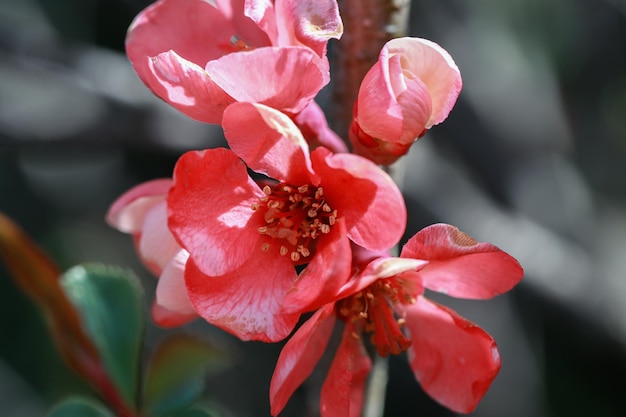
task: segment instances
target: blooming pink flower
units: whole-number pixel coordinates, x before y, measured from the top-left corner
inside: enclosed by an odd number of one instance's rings
[[[454,105],[462,87],[462,82],[459,70],[452,58],[443,48],[433,42],[418,38],[397,38],[388,42],[381,51],[379,59],[363,79],[354,109],[354,118],[350,130],[350,139],[355,152],[382,164],[389,164],[407,152],[411,144],[424,134],[427,129],[445,120]]]
[[[179,159],[174,172],[174,184],[168,196],[169,227],[179,243],[190,255],[185,271],[187,291],[194,309],[207,320],[245,339],[272,341],[282,339],[291,332],[300,315],[281,312],[283,299],[298,277],[294,266],[308,264],[299,278],[299,285],[320,296],[329,291],[334,292],[349,278],[351,261],[350,242],[374,250],[392,246],[400,239],[406,220],[406,211],[401,193],[388,175],[370,161],[352,154],[333,154],[322,146],[311,152],[298,129],[288,116],[261,104],[235,103],[224,112],[223,125],[231,150],[221,149],[188,152]],[[256,180],[249,176],[247,167],[272,179]]]
[[[425,288],[453,296],[474,299],[486,299],[510,290],[522,278],[523,270],[515,259],[489,243],[479,243],[450,225],[436,224],[421,230],[406,243],[399,258],[355,249],[354,275],[333,297],[323,296],[314,301],[296,286],[285,300],[286,311],[300,311],[302,299],[309,307],[316,303],[322,306],[301,326],[282,349],[270,386],[271,415],[278,415],[296,388],[307,378],[324,351],[337,318],[345,323],[342,340],[332,363],[321,393],[322,417],[360,416],[365,382],[371,366],[362,338],[365,333],[380,355],[397,354],[407,350],[411,368],[425,391],[433,398],[453,411],[467,413],[474,409],[500,369],[500,357],[494,341],[486,332],[450,309],[428,300],[422,295]]]
[[[220,123],[223,110],[234,101],[262,103],[295,115],[308,105],[317,93],[329,80],[326,44],[329,38],[339,38],[343,30],[335,0],[306,0],[302,1],[282,0],[218,0],[214,2],[203,0],[160,0],[141,12],[130,26],[126,42],[127,54],[140,79],[159,97],[193,119],[209,123]]]
[[[152,308],[152,315],[155,322],[164,327],[170,327],[182,325],[198,317],[187,298],[184,282],[183,272],[188,253],[180,247],[167,227],[167,219],[166,196],[172,185],[172,179],[159,179],[144,183],[132,188],[117,199],[111,206],[106,217],[109,224],[121,231],[132,235],[140,258],[146,267],[156,276],[160,278],[157,288],[157,296]]]

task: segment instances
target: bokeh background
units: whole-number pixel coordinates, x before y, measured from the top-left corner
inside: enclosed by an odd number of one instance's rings
[[[512,293],[484,302],[436,298],[487,329],[498,341],[503,369],[474,415],[484,417],[626,416],[626,363],[626,0],[413,0],[409,34],[434,40],[451,52],[463,74],[464,89],[448,120],[420,140],[406,159],[401,177],[410,215],[407,237],[431,222],[448,222],[481,240],[493,242],[519,259],[527,275]],[[0,0],[0,210],[15,219],[65,269],[79,263],[94,261],[124,266],[136,272],[145,284],[147,304],[152,300],[155,281],[137,261],[130,237],[109,228],[103,220],[109,204],[125,190],[145,180],[170,176],[177,157],[186,150],[225,145],[220,128],[191,121],[155,98],[137,79],[123,53],[124,34],[133,17],[150,2],[137,0]],[[0,416],[44,416],[50,406],[71,393],[93,394],[65,367],[54,349],[38,309],[19,291],[0,265]],[[182,330],[211,340],[232,352],[230,368],[207,381],[207,397],[219,404],[224,416],[269,416],[267,389],[280,344],[243,343],[198,321]],[[423,396],[403,357],[391,359],[385,416],[454,416]],[[282,416],[307,416],[316,390],[315,378],[296,393]],[[145,351],[168,332],[148,326]]]

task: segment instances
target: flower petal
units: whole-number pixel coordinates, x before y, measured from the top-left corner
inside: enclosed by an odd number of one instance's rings
[[[446,407],[456,412],[468,413],[474,410],[500,369],[501,364],[499,355],[495,342],[484,330],[458,315],[453,311],[419,296],[417,303],[406,308],[406,326],[411,334],[412,343],[408,350],[410,365],[422,387],[431,397]]]
[[[259,103],[289,113],[297,113],[305,107],[329,81],[329,74],[322,61],[313,51],[305,47],[264,47],[248,51],[226,55],[217,60],[211,61],[206,65],[206,71],[214,82],[237,101]]]
[[[297,277],[291,260],[287,257],[275,257],[273,253],[261,250],[260,245],[251,257],[240,268],[221,276],[209,276],[202,273],[190,258],[186,265],[185,280],[190,301],[199,315],[209,322],[233,334],[243,340],[255,340],[267,342],[276,342],[288,336],[298,322],[299,314],[281,314],[282,300]]]
[[[523,269],[514,258],[490,243],[480,243],[453,226],[445,224],[435,224],[421,230],[412,237],[402,249],[401,257],[425,260],[429,262],[419,273],[426,288],[458,298],[481,299],[490,298],[508,291],[520,281],[523,275]]]
[[[400,276],[405,280],[410,280],[413,295],[417,296],[423,293],[423,289],[419,274],[415,272],[427,265],[427,261],[389,257],[373,259],[361,272],[356,275],[340,288],[336,295],[336,299],[346,298],[357,293],[380,279],[385,279]],[[405,287],[409,288],[408,283]]]
[[[294,121],[312,150],[320,146],[326,147],[334,153],[348,153],[348,148],[344,141],[329,127],[325,116],[322,109],[314,100],[310,104],[294,117]]]
[[[272,178],[298,185],[310,183],[310,179],[313,175],[307,144],[296,125],[284,114],[279,111],[261,104],[245,103],[234,103],[225,110],[223,122],[224,133],[232,150],[253,170],[266,175]]]
[[[311,373],[324,352],[329,340],[335,323],[334,304],[328,304],[318,310],[296,331],[283,348],[278,359],[270,384],[271,415],[276,416],[281,412],[294,392]]]
[[[432,109],[431,110],[432,102],[427,87],[419,78],[410,80],[406,80],[406,89],[396,98],[402,107],[403,115],[403,131],[398,141],[398,144],[411,144],[424,134]]]
[[[107,213],[106,220],[111,226],[125,233],[137,233],[141,231],[147,211],[160,202],[165,200],[167,194],[173,183],[171,179],[158,179],[143,183],[132,188],[123,194],[112,204]]]
[[[287,295],[283,303],[283,312],[302,312],[311,311],[337,299],[336,295],[339,289],[349,278],[351,273],[352,261],[350,243],[346,235],[345,224],[340,218],[331,229],[329,234],[325,235],[318,245],[313,259],[299,276],[293,287]]]
[[[157,276],[161,274],[166,265],[177,252],[181,249],[167,226],[167,208],[166,201],[163,199],[146,213],[142,230],[138,240],[137,249],[143,261],[150,266]]]
[[[190,254],[184,250],[180,250],[177,254],[170,259],[163,271],[159,279],[156,290],[156,303],[169,311],[188,316],[193,315],[198,316],[192,306],[187,293],[184,276],[185,266]]]
[[[135,68],[139,73],[146,57],[151,57],[167,51],[172,50],[185,59],[202,67],[209,61],[235,50],[231,43],[231,39],[236,33],[230,16],[226,16],[224,12],[210,2],[203,0],[161,0],[154,3],[139,13],[130,26],[126,40],[126,51],[128,56]]]
[[[159,327],[166,328],[174,328],[182,326],[198,318],[197,314],[193,313],[193,314],[186,315],[180,314],[176,312],[170,311],[154,302],[151,307],[151,313],[152,319]]]
[[[424,127],[428,128],[445,120],[454,105],[462,87],[462,81],[459,69],[448,52],[436,43],[425,39],[404,37],[391,40],[387,44],[390,56],[397,54],[402,57],[402,67],[411,74],[419,78],[426,86],[432,102],[432,114]]]
[[[198,268],[207,275],[216,276],[222,275],[239,267],[250,257],[260,237],[258,229],[262,220],[251,207],[264,194],[249,177],[245,165],[232,151],[220,148],[203,151],[191,151],[183,155],[176,164],[174,172],[174,184],[168,198],[169,227],[179,242],[190,254]]]
[[[336,0],[283,0],[275,3],[279,39],[276,45],[281,46],[302,44],[312,49],[321,57],[326,57],[326,46],[329,39],[339,39],[343,32],[343,25],[339,13],[338,5]]]
[[[390,73],[388,49],[386,45],[380,52],[379,59],[367,73],[361,83],[358,95],[355,117],[362,130],[370,136],[384,140],[397,143],[402,134],[403,121],[402,110],[392,86],[397,84],[397,80],[392,82],[392,75],[397,78],[403,75],[397,71]]]
[[[371,361],[360,339],[353,337],[354,330],[351,324],[346,324],[341,342],[323,385],[321,393],[321,417],[360,417],[363,404],[363,400],[366,380],[371,368]]]
[[[182,58],[174,51],[169,51],[150,58],[146,57],[146,66],[136,70],[142,80],[152,91],[156,95],[167,102],[175,108],[190,117],[200,122],[219,124],[221,119],[224,109],[235,100],[223,91],[208,75],[200,66]]]
[[[406,225],[406,209],[403,197],[396,184],[385,172],[372,162],[362,157],[351,154],[331,154],[324,148],[319,148],[312,152],[313,169],[321,176],[324,192],[331,207],[338,211],[338,217],[345,219],[349,237],[353,242],[370,250],[386,250],[395,245],[401,237]]]

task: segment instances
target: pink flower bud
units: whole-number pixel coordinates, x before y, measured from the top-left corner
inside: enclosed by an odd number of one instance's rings
[[[433,42],[418,38],[398,38],[390,41],[383,47],[378,60],[363,79],[354,110],[354,117],[350,131],[350,138],[355,152],[382,164],[390,164],[408,151],[409,147],[431,127],[445,120],[454,105],[462,87],[462,82],[459,70],[452,58],[443,48]]]

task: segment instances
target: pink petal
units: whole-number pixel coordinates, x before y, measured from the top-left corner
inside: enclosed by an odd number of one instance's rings
[[[462,81],[459,70],[449,53],[436,43],[425,39],[415,38],[397,38],[387,42],[390,57],[397,54],[402,57],[402,68],[413,76],[418,77],[426,86],[432,102],[432,113],[426,124],[426,128],[442,122],[447,117],[455,103],[462,87]]]
[[[184,250],[180,250],[177,254],[169,260],[159,279],[156,290],[156,304],[170,311],[186,316],[197,315],[188,297],[184,276],[185,266],[190,255]]]
[[[279,111],[261,104],[243,103],[235,103],[228,107],[224,114],[223,124],[224,132],[230,147],[252,170],[282,181],[288,181],[293,184],[309,184],[313,175],[307,144],[296,125],[284,114]]]
[[[312,49],[321,57],[326,57],[326,46],[329,39],[339,39],[343,32],[343,25],[339,13],[338,5],[336,0],[284,0],[276,2],[275,6],[277,21],[278,41],[275,45],[282,46],[302,44]]]
[[[397,86],[398,80],[392,81],[392,77],[402,77],[398,71],[390,72],[388,51],[385,46],[379,55],[379,59],[368,72],[361,83],[357,100],[356,119],[362,130],[370,136],[392,142],[398,142],[402,135],[403,121],[402,109],[396,98],[396,94],[393,89],[393,85]]]
[[[318,245],[314,256],[312,260],[303,271],[283,302],[283,312],[302,312],[311,311],[337,299],[336,295],[338,290],[350,278],[352,263],[352,258],[349,240],[346,235],[345,224],[340,218],[331,229],[330,233],[323,238]]]
[[[167,225],[167,206],[165,200],[162,200],[146,213],[141,234],[138,241],[138,251],[143,261],[148,264],[156,267],[157,275],[160,275],[160,273],[173,256],[180,250],[180,247],[174,238]]]
[[[199,317],[195,313],[187,315],[183,315],[166,309],[154,302],[151,307],[151,313],[152,319],[154,323],[163,328],[174,328],[182,326],[194,320]]]
[[[424,267],[429,262],[420,260],[389,257],[374,259],[360,272],[351,279],[337,292],[336,299],[340,299],[348,297],[357,293],[380,279],[386,279],[401,276],[403,279],[412,281],[412,285],[415,297],[423,292],[420,277],[417,271]]]
[[[370,161],[357,155],[347,154],[330,154],[325,148],[319,148],[312,152],[313,167],[322,179],[321,183],[330,206],[338,211],[338,217],[345,219],[349,237],[353,242],[370,250],[386,250],[392,247],[399,241],[406,226],[406,209],[403,197],[393,180],[381,169]]]
[[[276,16],[274,10],[274,5],[272,0],[246,0],[244,11],[245,15],[255,22],[269,37],[273,46],[278,46],[278,36],[276,20]]]
[[[146,57],[146,66],[136,70],[142,80],[152,91],[156,95],[167,102],[175,108],[190,117],[200,122],[219,124],[221,119],[224,109],[235,100],[223,91],[200,66],[182,58],[174,51],[169,51],[150,58]]]
[[[126,43],[126,53],[139,74],[146,57],[151,57],[170,50],[174,51],[186,60],[202,67],[210,60],[216,59],[225,54],[235,51],[230,39],[237,34],[233,25],[232,16],[228,16],[221,10],[206,0],[160,0],[149,6],[138,15],[129,27]]]
[[[112,204],[107,213],[106,220],[111,226],[125,233],[137,233],[141,231],[146,213],[149,210],[156,204],[164,200],[172,184],[172,179],[158,179],[143,183],[134,187],[123,194]]]
[[[188,152],[179,159],[174,171],[174,184],[168,198],[169,227],[179,242],[190,254],[198,268],[207,275],[216,276],[222,275],[239,267],[250,258],[260,237],[258,228],[264,220],[251,208],[264,194],[249,177],[245,165],[232,151],[220,148],[201,151]]]
[[[468,413],[473,411],[487,390],[500,369],[501,364],[499,354],[494,340],[483,330],[474,324],[459,316],[453,311],[419,296],[417,303],[406,308],[406,325],[411,334],[412,343],[408,351],[409,359],[411,367],[426,393],[446,407],[456,412]]]
[[[424,134],[430,116],[432,111],[432,103],[426,85],[418,78],[410,80],[406,80],[406,90],[399,95],[397,99],[403,110],[403,131],[398,141],[399,144],[411,144]]]
[[[227,55],[206,65],[206,71],[214,82],[237,101],[259,103],[289,113],[297,113],[303,109],[329,81],[329,74],[322,61],[314,52],[306,47],[264,47],[248,51]]]
[[[328,304],[318,310],[296,331],[283,348],[278,359],[270,385],[271,416],[276,416],[281,412],[294,392],[311,373],[324,352],[329,340],[335,323],[334,304]]]
[[[295,326],[299,318],[299,314],[282,314],[281,309],[283,298],[297,277],[291,260],[287,257],[275,257],[271,251],[262,251],[260,245],[253,250],[254,255],[238,269],[222,276],[209,276],[202,273],[190,258],[186,265],[185,276],[188,295],[193,306],[200,316],[209,322],[233,334],[243,340],[255,340],[267,342],[276,342],[288,336]]]
[[[483,299],[490,298],[508,291],[520,281],[523,275],[523,270],[515,259],[492,244],[486,243],[479,243],[453,226],[445,224],[435,224],[423,229],[411,238],[402,249],[401,257],[428,260],[428,265],[419,272],[425,287],[451,296],[474,299]]]
[[[371,368],[371,361],[360,339],[353,337],[354,330],[352,326],[347,324],[344,329],[342,340],[322,388],[321,397],[321,417],[360,417],[362,408],[366,380]]]
[[[326,147],[334,153],[347,153],[348,149],[344,141],[328,126],[326,118],[320,106],[315,101],[311,101],[310,104],[294,117],[294,121],[309,145],[311,149],[321,146]]]
[[[237,43],[232,41],[235,39],[241,44],[241,42],[248,47],[254,48],[272,45],[270,34],[265,31],[263,27],[256,22],[248,13],[250,7],[256,8],[255,4],[266,3],[266,1],[252,0],[215,0],[218,7],[225,16],[230,19],[234,28],[234,36],[228,39],[233,47],[237,47]]]

